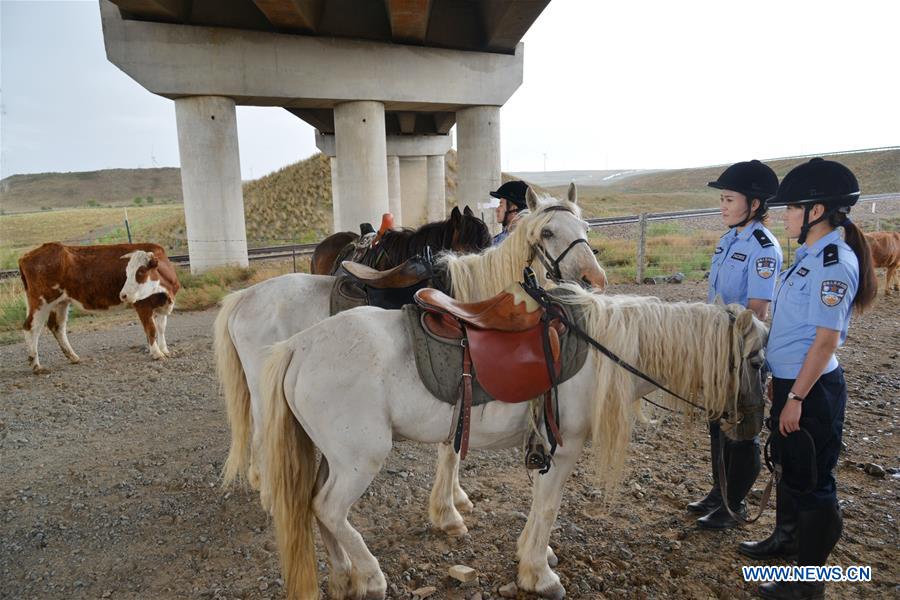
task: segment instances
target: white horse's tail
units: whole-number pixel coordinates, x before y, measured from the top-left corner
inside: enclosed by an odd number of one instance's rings
[[[229,323],[243,296],[243,291],[228,294],[221,302],[221,307],[214,323],[214,350],[218,378],[223,393],[227,416],[231,430],[231,442],[229,452],[222,471],[223,485],[229,485],[246,474],[250,457],[250,444],[252,432],[251,397],[244,370],[229,330]],[[253,487],[258,489],[259,485],[258,478],[248,474],[247,477]]]
[[[270,512],[274,520],[287,598],[316,599],[319,594],[312,523],[313,519],[312,500],[316,477],[315,446],[289,408],[284,390],[284,377],[293,357],[293,351],[287,343],[280,343],[274,346],[264,365],[260,386],[262,399],[265,404],[266,421],[264,425],[263,444],[265,456],[266,473],[262,480],[261,496],[264,508]]]

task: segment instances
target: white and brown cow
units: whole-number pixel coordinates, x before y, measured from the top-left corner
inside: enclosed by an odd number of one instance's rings
[[[73,304],[82,310],[100,311],[132,304],[145,330],[152,359],[165,358],[169,353],[165,338],[166,323],[180,286],[175,270],[162,247],[155,244],[125,244],[86,246],[68,246],[58,243],[46,243],[24,255],[19,261],[19,270],[27,296],[28,314],[23,326],[29,361],[35,373],[47,373],[38,360],[38,340],[45,324],[55,336],[64,354],[74,363],[81,361],[68,342],[66,328],[69,304]]]

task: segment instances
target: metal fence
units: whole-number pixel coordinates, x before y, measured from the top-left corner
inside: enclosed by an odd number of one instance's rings
[[[618,282],[660,282],[669,278],[700,279],[708,273],[711,257],[717,241],[728,229],[723,226],[718,208],[590,219],[592,245],[600,250],[599,260],[612,280]],[[864,196],[853,210],[853,221],[865,231],[894,230],[900,229],[900,193]],[[778,239],[784,252],[785,264],[791,263],[796,246],[785,234],[781,221],[782,207],[771,209],[768,227]]]
[[[588,219],[591,229],[590,241],[592,245],[600,250],[599,260],[613,281],[622,282],[660,281],[679,274],[686,279],[700,279],[708,272],[712,253],[719,238],[726,230],[721,221],[719,209],[711,209],[680,211]],[[853,219],[864,231],[900,230],[900,193],[864,196],[853,210]],[[248,249],[248,257],[250,261],[293,258],[296,272],[296,258],[311,255],[318,242],[301,244],[273,245]],[[769,228],[778,239],[784,252],[785,264],[790,264],[795,248],[785,234],[780,218],[781,207],[770,210]],[[169,257],[174,263],[189,266],[189,255],[174,255]],[[0,278],[18,276],[18,270],[2,270]]]

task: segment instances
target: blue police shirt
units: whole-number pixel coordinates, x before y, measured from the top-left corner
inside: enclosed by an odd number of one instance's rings
[[[847,334],[852,304],[858,288],[859,276],[858,260],[851,248],[843,241],[839,230],[834,230],[810,246],[802,245],[797,251],[794,264],[781,275],[774,302],[771,328],[766,351],[767,361],[774,377],[786,379],[796,379],[816,334],[817,326],[841,332],[838,347],[843,344]],[[833,354],[822,373],[829,373],[839,365]]]
[[[712,259],[709,279],[708,302],[713,302],[716,296],[721,295],[725,304],[736,303],[746,307],[750,298],[772,301],[774,293],[777,275],[781,269],[783,258],[779,242],[771,232],[759,221],[753,221],[740,232],[736,229],[731,230],[721,237]]]

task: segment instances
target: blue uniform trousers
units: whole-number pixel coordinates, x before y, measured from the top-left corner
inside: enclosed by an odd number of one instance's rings
[[[808,431],[814,441],[816,450],[817,483],[812,492],[805,494],[792,494],[799,510],[812,510],[825,506],[834,505],[837,501],[834,471],[841,448],[842,433],[847,397],[847,390],[842,368],[838,367],[823,375],[817,380],[803,401],[800,426]],[[787,396],[795,380],[789,379],[773,378],[773,401],[770,424],[773,431],[777,431],[781,412],[787,400]],[[773,444],[772,457],[776,463],[780,462],[777,444]]]

